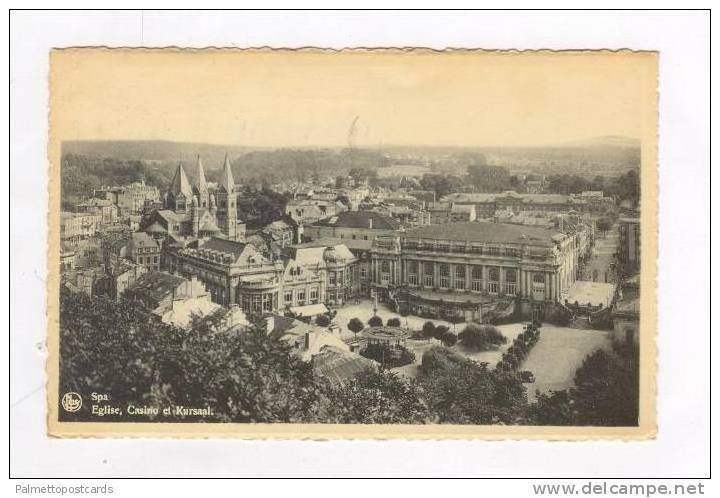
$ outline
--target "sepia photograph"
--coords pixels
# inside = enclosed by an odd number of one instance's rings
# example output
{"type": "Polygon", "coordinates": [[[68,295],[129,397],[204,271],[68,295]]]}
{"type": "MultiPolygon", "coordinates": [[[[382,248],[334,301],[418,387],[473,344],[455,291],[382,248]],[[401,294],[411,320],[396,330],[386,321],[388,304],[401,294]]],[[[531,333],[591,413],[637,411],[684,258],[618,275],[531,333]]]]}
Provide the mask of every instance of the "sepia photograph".
{"type": "Polygon", "coordinates": [[[50,132],[48,432],[54,437],[171,435],[179,437],[648,439],[655,436],[658,54],[650,51],[514,51],[395,49],[134,49],[64,48],[50,54],[50,132]]]}

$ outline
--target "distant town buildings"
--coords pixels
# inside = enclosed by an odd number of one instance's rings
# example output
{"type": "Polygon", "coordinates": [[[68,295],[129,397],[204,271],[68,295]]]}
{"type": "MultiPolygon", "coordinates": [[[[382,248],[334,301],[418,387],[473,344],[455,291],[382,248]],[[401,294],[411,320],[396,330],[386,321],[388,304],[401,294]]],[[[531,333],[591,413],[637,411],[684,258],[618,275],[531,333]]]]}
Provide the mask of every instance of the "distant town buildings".
{"type": "Polygon", "coordinates": [[[508,211],[515,212],[528,211],[562,213],[566,213],[570,211],[587,212],[599,212],[614,205],[613,199],[599,196],[594,193],[585,193],[577,195],[545,194],[522,194],[512,191],[497,194],[493,193],[456,193],[445,196],[442,201],[457,205],[474,205],[479,218],[491,218],[498,211],[508,211]]]}
{"type": "Polygon", "coordinates": [[[344,212],[337,215],[305,226],[303,233],[306,240],[313,240],[325,238],[335,238],[355,240],[366,240],[373,241],[377,236],[390,235],[400,228],[401,224],[393,218],[371,211],[359,211],[355,212],[344,212]]]}
{"type": "Polygon", "coordinates": [[[119,216],[125,216],[131,214],[137,214],[141,213],[147,202],[156,202],[160,200],[160,196],[158,188],[154,186],[149,186],[142,181],[131,183],[130,185],[115,187],[103,187],[93,192],[93,197],[108,200],[117,207],[119,216]]]}
{"type": "Polygon", "coordinates": [[[95,213],[83,213],[61,212],[60,217],[60,234],[62,240],[78,242],[79,240],[94,236],[102,222],[102,215],[95,213]]]}

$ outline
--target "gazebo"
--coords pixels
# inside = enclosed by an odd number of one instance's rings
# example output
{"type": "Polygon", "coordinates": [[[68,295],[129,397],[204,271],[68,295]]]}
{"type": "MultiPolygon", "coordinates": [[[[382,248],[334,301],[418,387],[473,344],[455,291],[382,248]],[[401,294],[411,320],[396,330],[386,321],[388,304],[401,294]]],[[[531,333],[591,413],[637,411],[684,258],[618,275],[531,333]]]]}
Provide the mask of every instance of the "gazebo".
{"type": "Polygon", "coordinates": [[[366,340],[368,344],[384,344],[392,346],[399,346],[404,345],[406,339],[411,336],[411,332],[408,330],[400,327],[386,326],[379,326],[375,327],[368,327],[360,332],[360,336],[366,340]]]}

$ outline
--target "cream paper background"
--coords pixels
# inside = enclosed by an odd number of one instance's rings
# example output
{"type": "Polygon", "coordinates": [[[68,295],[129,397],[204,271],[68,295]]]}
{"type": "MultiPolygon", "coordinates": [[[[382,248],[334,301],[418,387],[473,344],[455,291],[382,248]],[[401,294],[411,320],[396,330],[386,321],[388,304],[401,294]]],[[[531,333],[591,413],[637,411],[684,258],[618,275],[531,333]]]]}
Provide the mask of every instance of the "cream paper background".
{"type": "Polygon", "coordinates": [[[133,11],[96,13],[66,12],[52,16],[41,13],[12,13],[11,37],[12,112],[10,121],[12,202],[10,244],[13,257],[10,273],[12,313],[10,317],[10,422],[11,474],[16,476],[285,475],[400,475],[581,477],[590,475],[679,477],[702,476],[709,472],[709,390],[708,303],[709,272],[696,272],[691,286],[687,280],[689,272],[705,267],[709,257],[708,134],[709,114],[708,23],[706,13],[528,12],[420,13],[373,16],[369,13],[340,13],[317,15],[212,12],[205,14],[133,11]],[[187,441],[144,439],[127,443],[122,440],[47,439],[46,435],[45,365],[46,233],[48,54],[51,47],[108,45],[131,46],[143,44],[147,46],[309,46],[449,46],[545,48],[638,48],[660,51],[660,172],[659,365],[659,432],[655,441],[572,444],[521,441],[501,442],[446,441],[416,443],[404,441],[315,443],[306,441],[187,441]],[[687,313],[687,302],[695,303],[695,312],[687,313]]]}

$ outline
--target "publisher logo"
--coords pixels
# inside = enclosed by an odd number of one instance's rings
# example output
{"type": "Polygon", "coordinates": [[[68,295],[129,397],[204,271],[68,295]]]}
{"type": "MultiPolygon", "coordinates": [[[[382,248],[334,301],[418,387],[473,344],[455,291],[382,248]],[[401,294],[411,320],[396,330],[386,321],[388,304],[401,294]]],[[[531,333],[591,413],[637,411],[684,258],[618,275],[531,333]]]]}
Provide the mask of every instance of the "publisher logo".
{"type": "Polygon", "coordinates": [[[80,395],[74,392],[69,392],[64,394],[61,400],[61,404],[64,410],[70,413],[76,412],[81,409],[82,403],[82,399],[80,395]]]}

